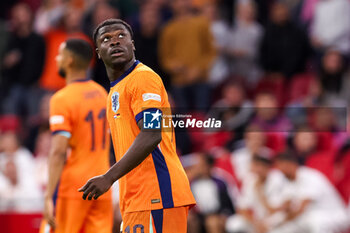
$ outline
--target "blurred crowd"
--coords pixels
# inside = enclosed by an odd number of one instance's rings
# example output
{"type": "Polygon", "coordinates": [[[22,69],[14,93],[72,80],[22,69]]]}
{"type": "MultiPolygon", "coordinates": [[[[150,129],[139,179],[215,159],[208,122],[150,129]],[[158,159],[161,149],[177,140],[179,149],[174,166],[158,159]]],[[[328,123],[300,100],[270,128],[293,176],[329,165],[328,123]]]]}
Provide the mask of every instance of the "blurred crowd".
{"type": "MultiPolygon", "coordinates": [[[[122,18],[133,27],[137,59],[149,66],[162,77],[175,111],[191,113],[200,118],[213,117],[223,122],[225,131],[209,132],[188,130],[176,133],[177,149],[191,182],[191,186],[198,205],[190,211],[188,233],[243,232],[253,233],[274,232],[312,232],[316,233],[345,232],[350,222],[350,135],[347,130],[350,80],[350,0],[7,0],[0,3],[0,211],[34,212],[41,210],[47,175],[47,158],[50,147],[49,102],[51,95],[66,84],[58,75],[55,59],[60,43],[71,37],[82,38],[92,43],[92,32],[97,25],[108,18],[122,18]]],[[[109,90],[109,83],[103,62],[96,57],[89,71],[89,77],[109,90]]]]}

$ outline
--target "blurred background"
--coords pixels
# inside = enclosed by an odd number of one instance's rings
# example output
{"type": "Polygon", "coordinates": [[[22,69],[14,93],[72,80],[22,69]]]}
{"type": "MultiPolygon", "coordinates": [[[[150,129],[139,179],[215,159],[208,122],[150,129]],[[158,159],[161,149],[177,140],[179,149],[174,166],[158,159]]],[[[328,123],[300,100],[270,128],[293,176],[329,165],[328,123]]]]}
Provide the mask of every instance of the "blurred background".
{"type": "MultiPolygon", "coordinates": [[[[176,133],[177,149],[190,180],[198,205],[190,211],[188,233],[242,232],[268,232],[275,227],[272,222],[269,227],[260,225],[271,215],[269,206],[282,195],[284,186],[288,181],[288,168],[312,168],[317,175],[305,182],[299,177],[300,186],[311,183],[316,193],[325,189],[330,190],[330,196],[336,201],[323,208],[315,209],[326,219],[330,219],[336,211],[346,211],[348,219],[342,222],[330,221],[335,230],[311,232],[346,232],[345,222],[349,222],[350,176],[350,136],[347,130],[350,80],[349,58],[350,52],[350,0],[91,0],[1,0],[0,8],[0,231],[8,233],[27,232],[37,232],[41,219],[44,192],[47,179],[47,162],[51,135],[48,122],[50,96],[66,84],[58,75],[55,60],[59,44],[70,37],[84,38],[92,43],[92,32],[97,25],[108,18],[120,18],[128,22],[133,28],[137,59],[157,72],[162,78],[175,111],[190,113],[199,118],[214,117],[223,121],[225,131],[216,132],[190,131],[176,133]],[[285,170],[275,165],[274,161],[281,153],[288,154],[297,165],[290,163],[285,170]],[[269,181],[269,177],[276,173],[283,174],[283,182],[269,181]],[[243,226],[248,219],[253,230],[243,226]]],[[[96,58],[89,71],[89,78],[110,89],[103,62],[96,58]]],[[[322,205],[327,199],[314,196],[315,202],[322,205]]],[[[301,215],[302,221],[308,218],[301,215]]]]}

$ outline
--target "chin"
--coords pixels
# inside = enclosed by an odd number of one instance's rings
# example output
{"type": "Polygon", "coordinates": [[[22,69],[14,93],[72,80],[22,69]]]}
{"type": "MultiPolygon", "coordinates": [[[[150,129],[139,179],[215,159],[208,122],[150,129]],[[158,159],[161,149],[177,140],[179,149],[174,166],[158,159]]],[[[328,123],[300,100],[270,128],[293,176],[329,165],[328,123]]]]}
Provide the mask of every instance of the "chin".
{"type": "Polygon", "coordinates": [[[130,59],[123,57],[118,57],[116,58],[112,58],[110,61],[113,66],[122,66],[128,63],[128,61],[129,63],[131,59],[130,59]]]}

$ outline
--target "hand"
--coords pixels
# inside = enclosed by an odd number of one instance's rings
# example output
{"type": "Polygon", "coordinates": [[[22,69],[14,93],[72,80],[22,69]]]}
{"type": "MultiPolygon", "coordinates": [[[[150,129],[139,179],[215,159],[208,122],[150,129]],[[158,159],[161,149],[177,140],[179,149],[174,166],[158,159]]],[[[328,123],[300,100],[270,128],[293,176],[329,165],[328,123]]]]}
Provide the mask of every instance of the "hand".
{"type": "Polygon", "coordinates": [[[97,176],[90,179],[83,187],[78,190],[80,192],[84,192],[83,194],[83,198],[85,201],[88,196],[88,200],[91,200],[93,197],[96,201],[97,198],[106,192],[107,192],[113,183],[113,182],[110,181],[103,175],[99,176],[97,176]]]}
{"type": "Polygon", "coordinates": [[[52,198],[45,198],[44,209],[44,217],[47,222],[51,227],[51,228],[55,229],[56,225],[54,215],[54,207],[52,198]]]}

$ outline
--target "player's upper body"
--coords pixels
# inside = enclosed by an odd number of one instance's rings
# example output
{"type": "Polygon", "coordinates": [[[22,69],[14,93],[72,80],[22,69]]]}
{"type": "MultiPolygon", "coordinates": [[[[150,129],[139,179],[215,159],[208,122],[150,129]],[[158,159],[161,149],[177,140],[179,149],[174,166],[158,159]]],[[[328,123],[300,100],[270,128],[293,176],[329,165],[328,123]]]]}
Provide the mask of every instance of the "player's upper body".
{"type": "MultiPolygon", "coordinates": [[[[76,191],[82,185],[92,176],[102,174],[109,169],[109,141],[108,128],[106,122],[106,100],[107,94],[103,87],[83,76],[75,75],[73,79],[67,80],[67,85],[62,89],[54,94],[50,102],[50,127],[53,134],[59,134],[68,138],[68,145],[70,149],[70,153],[68,153],[59,183],[58,196],[62,197],[77,198],[81,198],[81,195],[76,191]]],[[[63,68],[69,60],[68,58],[64,59],[65,53],[70,51],[83,50],[79,45],[86,42],[76,39],[71,39],[62,44],[60,47],[57,61],[60,68],[59,72],[62,77],[67,76],[67,71],[63,68]]],[[[84,64],[79,64],[79,59],[73,59],[72,64],[77,67],[84,67],[84,64]]],[[[104,198],[110,198],[108,194],[104,198]]]]}
{"type": "MultiPolygon", "coordinates": [[[[54,206],[53,199],[58,196],[60,198],[81,199],[81,195],[78,192],[78,188],[86,182],[90,177],[102,174],[109,169],[109,135],[106,120],[106,100],[107,94],[105,90],[96,83],[86,78],[89,65],[93,56],[93,51],[88,42],[80,39],[69,39],[61,44],[56,59],[59,74],[66,80],[66,87],[55,93],[50,102],[50,127],[53,134],[49,159],[49,176],[45,199],[44,217],[51,226],[55,229],[54,206]],[[58,192],[55,196],[55,191],[58,186],[58,192]]],[[[112,199],[110,193],[100,199],[104,200],[112,199]]]]}
{"type": "MultiPolygon", "coordinates": [[[[106,101],[107,93],[102,87],[93,81],[86,79],[81,79],[73,82],[54,94],[50,103],[50,127],[53,134],[60,134],[67,137],[70,148],[59,183],[58,196],[62,197],[77,198],[81,199],[81,195],[77,191],[90,177],[105,173],[109,168],[109,140],[108,129],[106,119],[106,101]]],[[[101,198],[107,198],[107,195],[101,198]]]]}
{"type": "MultiPolygon", "coordinates": [[[[174,131],[162,130],[162,141],[143,162],[119,180],[121,187],[120,192],[121,210],[128,212],[154,209],[169,208],[193,204],[194,200],[189,187],[189,182],[176,152],[175,139],[174,131]]],[[[124,155],[140,132],[137,122],[144,117],[144,112],[151,114],[156,114],[157,110],[163,113],[170,109],[167,93],[159,76],[148,67],[136,60],[134,64],[122,77],[112,84],[107,101],[107,117],[110,126],[117,162],[124,155]]],[[[160,117],[154,122],[160,122],[160,117]]]]}
{"type": "Polygon", "coordinates": [[[97,198],[111,184],[105,184],[119,179],[120,185],[120,201],[122,214],[128,212],[168,208],[191,205],[196,204],[191,192],[188,179],[176,153],[174,131],[158,130],[147,131],[142,128],[144,121],[144,112],[151,112],[156,119],[160,121],[159,113],[170,109],[167,94],[160,77],[151,69],[134,58],[134,47],[132,39],[132,31],[129,25],[120,20],[107,20],[96,29],[95,40],[99,57],[104,61],[108,76],[111,82],[111,87],[107,102],[107,116],[110,126],[117,162],[104,176],[91,179],[82,189],[84,199],[91,192],[97,193],[97,198]],[[93,183],[98,189],[91,188],[93,183]]]}

